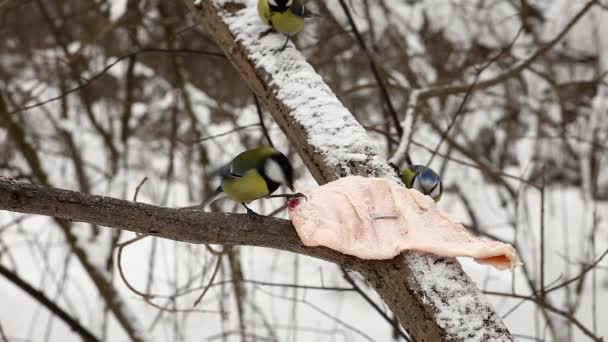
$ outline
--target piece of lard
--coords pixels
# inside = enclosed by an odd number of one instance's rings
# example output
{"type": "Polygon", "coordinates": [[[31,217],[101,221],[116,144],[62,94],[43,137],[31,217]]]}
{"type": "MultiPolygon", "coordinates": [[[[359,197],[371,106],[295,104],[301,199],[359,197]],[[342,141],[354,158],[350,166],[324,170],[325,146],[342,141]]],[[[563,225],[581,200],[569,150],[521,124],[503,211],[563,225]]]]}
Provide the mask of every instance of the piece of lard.
{"type": "Polygon", "coordinates": [[[349,176],[315,188],[303,194],[307,197],[292,199],[288,204],[289,214],[300,238],[305,246],[325,246],[343,253],[365,259],[391,259],[404,250],[418,250],[448,257],[472,257],[479,263],[491,265],[500,270],[508,269],[512,270],[520,264],[515,249],[509,244],[481,239],[473,235],[460,224],[455,222],[437,208],[434,201],[416,190],[408,189],[390,179],[349,176]]]}

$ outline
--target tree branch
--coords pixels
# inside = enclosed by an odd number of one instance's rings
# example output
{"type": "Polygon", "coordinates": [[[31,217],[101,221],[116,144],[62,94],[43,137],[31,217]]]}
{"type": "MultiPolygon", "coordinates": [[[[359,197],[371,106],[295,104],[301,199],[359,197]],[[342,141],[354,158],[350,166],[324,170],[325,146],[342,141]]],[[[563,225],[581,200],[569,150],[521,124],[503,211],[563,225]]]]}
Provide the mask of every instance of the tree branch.
{"type": "Polygon", "coordinates": [[[21,289],[41,304],[58,317],[85,341],[94,342],[100,341],[96,336],[83,326],[74,318],[50,299],[42,292],[34,288],[15,273],[0,264],[0,275],[4,276],[9,281],[21,289]]]}
{"type": "Polygon", "coordinates": [[[363,262],[356,258],[347,256],[326,248],[314,248],[304,247],[289,220],[267,217],[261,217],[252,221],[246,214],[237,214],[168,208],[55,188],[18,182],[0,176],[0,210],[49,216],[76,222],[83,222],[160,237],[177,241],[201,244],[246,245],[279,249],[310,256],[347,266],[363,262]]]}
{"type": "MultiPolygon", "coordinates": [[[[290,44],[281,52],[282,39],[271,34],[261,38],[260,34],[268,28],[261,23],[254,6],[246,6],[252,2],[216,0],[195,1],[184,0],[198,17],[201,24],[223,50],[228,58],[274,118],[302,159],[315,179],[321,184],[349,175],[387,177],[398,181],[395,172],[379,154],[375,143],[367,136],[365,131],[298,51],[290,44]]],[[[405,253],[393,260],[377,261],[362,261],[344,256],[331,255],[360,273],[380,295],[410,335],[419,341],[458,341],[474,339],[499,341],[512,339],[507,329],[455,259],[412,253],[405,253]]],[[[297,248],[309,255],[311,248],[297,248]]],[[[271,243],[255,240],[260,245],[271,243]]],[[[255,238],[263,238],[258,233],[255,238]]],[[[325,249],[312,249],[321,252],[325,249]]]]}

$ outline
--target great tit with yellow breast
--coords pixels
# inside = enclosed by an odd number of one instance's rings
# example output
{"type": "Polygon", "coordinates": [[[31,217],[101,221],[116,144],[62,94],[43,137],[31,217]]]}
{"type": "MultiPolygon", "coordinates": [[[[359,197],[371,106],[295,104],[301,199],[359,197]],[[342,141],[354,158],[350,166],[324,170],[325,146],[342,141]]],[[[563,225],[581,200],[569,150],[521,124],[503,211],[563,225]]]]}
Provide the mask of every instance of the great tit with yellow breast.
{"type": "Polygon", "coordinates": [[[300,194],[268,196],[278,189],[280,185],[286,185],[289,189],[294,190],[293,183],[294,172],[291,163],[285,155],[273,148],[268,147],[266,148],[258,148],[245,151],[236,156],[232,161],[220,170],[221,185],[206,199],[202,203],[199,207],[203,209],[213,202],[221,198],[226,197],[242,204],[247,210],[247,214],[256,214],[245,204],[257,199],[265,197],[284,197],[288,198],[304,196],[300,194]]]}
{"type": "Polygon", "coordinates": [[[287,39],[281,50],[283,50],[288,42],[289,36],[297,33],[303,29],[305,18],[310,18],[317,15],[305,8],[301,0],[258,0],[257,7],[259,16],[264,23],[271,26],[270,30],[262,34],[263,36],[273,29],[286,35],[287,39]]]}

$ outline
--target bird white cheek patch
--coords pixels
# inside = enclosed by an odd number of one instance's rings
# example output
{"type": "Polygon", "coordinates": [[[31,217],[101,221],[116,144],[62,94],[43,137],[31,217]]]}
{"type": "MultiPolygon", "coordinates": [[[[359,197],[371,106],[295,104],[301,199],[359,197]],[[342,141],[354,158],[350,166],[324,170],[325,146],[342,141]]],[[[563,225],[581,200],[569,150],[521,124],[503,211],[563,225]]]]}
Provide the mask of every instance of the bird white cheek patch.
{"type": "Polygon", "coordinates": [[[474,236],[463,227],[438,210],[433,200],[417,191],[408,189],[389,179],[349,176],[313,189],[305,194],[307,198],[295,198],[288,202],[289,214],[300,238],[305,246],[325,246],[343,253],[365,259],[391,259],[404,250],[417,250],[450,257],[472,257],[479,263],[491,265],[500,270],[508,269],[512,270],[520,264],[515,250],[511,245],[496,241],[483,240],[474,236]]]}

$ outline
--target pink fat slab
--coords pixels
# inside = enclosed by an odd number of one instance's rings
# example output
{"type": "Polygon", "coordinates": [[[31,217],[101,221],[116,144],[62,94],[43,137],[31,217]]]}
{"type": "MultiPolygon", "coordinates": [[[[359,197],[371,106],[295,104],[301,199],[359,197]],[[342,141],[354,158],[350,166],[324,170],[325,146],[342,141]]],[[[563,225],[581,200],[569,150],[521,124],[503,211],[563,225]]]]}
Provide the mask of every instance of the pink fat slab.
{"type": "Polygon", "coordinates": [[[343,253],[365,259],[391,259],[404,250],[418,250],[449,257],[473,257],[478,263],[491,265],[500,270],[513,269],[520,264],[515,250],[511,245],[497,241],[484,240],[474,236],[460,224],[455,222],[437,208],[433,200],[417,191],[408,189],[393,181],[381,178],[368,178],[357,176],[349,176],[313,189],[305,193],[306,197],[289,202],[289,214],[300,238],[305,246],[325,246],[343,253]]]}

